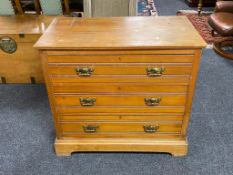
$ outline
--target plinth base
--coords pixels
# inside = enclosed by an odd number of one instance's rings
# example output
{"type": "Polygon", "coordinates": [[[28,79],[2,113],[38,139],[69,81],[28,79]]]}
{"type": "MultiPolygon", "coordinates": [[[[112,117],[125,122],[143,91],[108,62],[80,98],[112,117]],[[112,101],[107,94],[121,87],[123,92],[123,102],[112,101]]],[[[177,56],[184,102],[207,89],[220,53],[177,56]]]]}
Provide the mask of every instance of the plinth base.
{"type": "Polygon", "coordinates": [[[187,139],[179,140],[174,140],[170,139],[164,140],[134,139],[129,139],[125,140],[121,139],[86,139],[64,140],[60,140],[56,139],[55,144],[55,149],[57,156],[69,156],[74,152],[160,152],[169,153],[173,155],[174,156],[183,156],[187,155],[188,149],[188,144],[186,140],[187,139]]]}

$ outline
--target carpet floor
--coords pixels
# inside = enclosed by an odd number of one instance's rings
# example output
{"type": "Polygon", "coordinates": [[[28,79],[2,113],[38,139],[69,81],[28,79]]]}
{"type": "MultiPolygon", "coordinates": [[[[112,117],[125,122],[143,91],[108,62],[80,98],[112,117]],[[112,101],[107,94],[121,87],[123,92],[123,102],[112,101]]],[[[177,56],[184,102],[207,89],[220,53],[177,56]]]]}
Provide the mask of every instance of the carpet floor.
{"type": "MultiPolygon", "coordinates": [[[[55,135],[46,90],[44,85],[0,85],[0,175],[96,175],[152,175],[156,174],[163,175],[233,175],[233,169],[233,83],[233,61],[227,60],[222,58],[216,54],[210,49],[205,49],[203,53],[194,101],[189,130],[189,155],[185,157],[175,158],[167,154],[145,153],[80,153],[74,154],[70,157],[56,157],[53,148],[53,143],[55,135]]],[[[176,11],[182,9],[188,9],[188,6],[181,0],[156,0],[157,8],[160,15],[175,15],[176,11]]]]}

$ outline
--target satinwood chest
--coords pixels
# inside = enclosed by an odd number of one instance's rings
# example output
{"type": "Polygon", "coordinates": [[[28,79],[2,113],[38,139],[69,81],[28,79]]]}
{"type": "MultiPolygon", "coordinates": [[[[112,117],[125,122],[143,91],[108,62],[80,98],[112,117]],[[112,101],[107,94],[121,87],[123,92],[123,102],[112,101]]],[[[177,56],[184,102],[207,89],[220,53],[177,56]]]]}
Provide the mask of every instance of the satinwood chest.
{"type": "Polygon", "coordinates": [[[186,138],[192,102],[201,54],[201,50],[206,44],[193,27],[186,17],[127,17],[105,18],[68,18],[62,17],[54,20],[48,29],[34,46],[41,51],[42,64],[56,131],[55,148],[57,155],[69,155],[73,152],[92,151],[155,152],[168,152],[176,156],[182,156],[187,154],[188,144],[186,138]]]}

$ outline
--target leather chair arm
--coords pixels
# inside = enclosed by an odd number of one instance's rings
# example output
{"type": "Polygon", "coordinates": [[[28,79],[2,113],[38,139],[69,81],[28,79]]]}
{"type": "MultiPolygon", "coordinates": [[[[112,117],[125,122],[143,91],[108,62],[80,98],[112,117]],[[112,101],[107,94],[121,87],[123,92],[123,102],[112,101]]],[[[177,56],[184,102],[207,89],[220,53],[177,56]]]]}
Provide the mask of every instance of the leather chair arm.
{"type": "Polygon", "coordinates": [[[217,2],[216,3],[216,7],[215,12],[224,12],[233,13],[233,1],[219,1],[217,2]]]}

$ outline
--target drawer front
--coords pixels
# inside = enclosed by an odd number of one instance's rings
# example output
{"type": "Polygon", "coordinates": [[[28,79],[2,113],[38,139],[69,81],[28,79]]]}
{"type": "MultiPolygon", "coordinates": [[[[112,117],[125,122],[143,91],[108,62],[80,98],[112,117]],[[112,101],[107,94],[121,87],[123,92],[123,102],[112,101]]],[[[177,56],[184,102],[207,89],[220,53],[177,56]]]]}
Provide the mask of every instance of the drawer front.
{"type": "Polygon", "coordinates": [[[70,114],[77,113],[178,113],[183,115],[185,111],[185,107],[183,106],[152,106],[154,107],[147,106],[143,107],[145,106],[138,107],[140,106],[134,107],[117,107],[107,106],[109,107],[103,106],[84,107],[69,106],[66,107],[62,106],[58,106],[55,108],[57,112],[61,114],[65,114],[70,113],[70,114]]]}
{"type": "Polygon", "coordinates": [[[94,122],[78,122],[74,123],[61,123],[62,132],[67,134],[68,133],[90,134],[97,134],[116,133],[114,134],[121,133],[144,134],[169,133],[179,133],[181,130],[182,124],[179,122],[164,123],[164,122],[135,122],[94,122]]]}
{"type": "Polygon", "coordinates": [[[140,75],[153,76],[174,75],[190,75],[192,70],[192,65],[190,64],[113,64],[115,65],[107,64],[77,64],[67,65],[63,64],[61,65],[55,64],[51,64],[48,68],[48,74],[51,75],[64,75],[79,76],[112,75],[140,75]]]}
{"type": "Polygon", "coordinates": [[[99,75],[88,77],[67,76],[65,76],[65,75],[63,76],[49,76],[51,82],[54,83],[101,83],[99,82],[106,83],[166,83],[173,84],[188,85],[190,80],[190,76],[189,75],[171,76],[173,75],[169,76],[170,75],[159,77],[148,77],[147,75],[137,76],[119,76],[99,75]]]}
{"type": "Polygon", "coordinates": [[[59,120],[62,122],[75,122],[86,121],[84,122],[91,121],[99,121],[97,122],[104,121],[111,121],[109,122],[116,121],[123,121],[121,122],[130,121],[171,121],[180,121],[180,123],[183,119],[183,116],[181,115],[164,115],[148,114],[150,115],[142,114],[141,115],[135,114],[131,114],[127,115],[121,114],[114,114],[116,115],[110,114],[96,114],[92,115],[88,114],[84,115],[86,114],[71,115],[65,114],[63,115],[59,115],[59,120]]]}
{"type": "Polygon", "coordinates": [[[164,85],[153,83],[68,83],[70,84],[64,83],[53,83],[53,92],[56,93],[186,93],[187,91],[187,86],[178,86],[164,85]]]}
{"type": "Polygon", "coordinates": [[[152,106],[150,107],[157,106],[184,106],[185,104],[186,96],[177,94],[175,95],[154,94],[148,95],[98,95],[92,94],[94,95],[55,95],[54,97],[56,104],[56,105],[67,106],[81,106],[85,107],[96,106],[152,106]]]}
{"type": "Polygon", "coordinates": [[[177,53],[176,55],[172,55],[175,53],[168,54],[170,53],[153,54],[149,55],[136,55],[138,54],[133,55],[132,52],[123,54],[115,54],[113,53],[109,55],[100,55],[96,54],[94,55],[93,56],[91,52],[90,53],[86,53],[86,55],[77,55],[70,53],[67,55],[66,53],[59,55],[49,55],[48,58],[48,62],[51,63],[192,63],[194,58],[194,55],[190,53],[191,54],[187,54],[177,53]]]}

